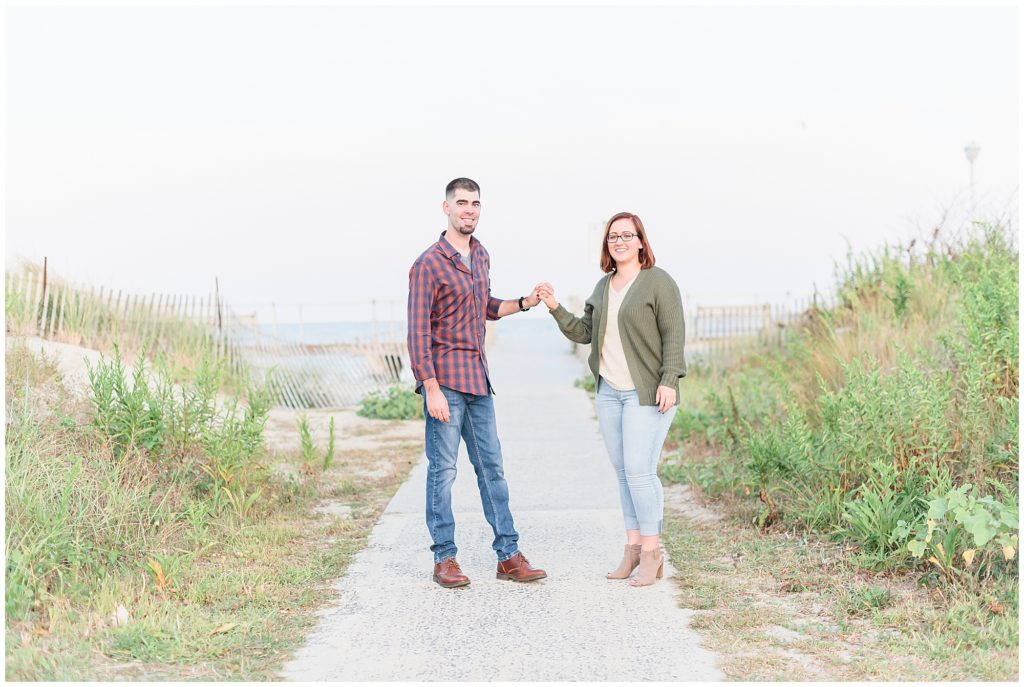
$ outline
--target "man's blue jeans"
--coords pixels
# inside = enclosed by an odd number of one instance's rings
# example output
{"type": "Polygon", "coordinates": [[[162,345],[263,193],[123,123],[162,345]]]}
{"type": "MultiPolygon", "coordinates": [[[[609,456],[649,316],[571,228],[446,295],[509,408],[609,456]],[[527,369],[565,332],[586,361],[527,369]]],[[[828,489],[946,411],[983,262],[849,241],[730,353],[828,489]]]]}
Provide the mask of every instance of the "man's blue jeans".
{"type": "Polygon", "coordinates": [[[485,516],[494,533],[493,547],[500,562],[509,559],[518,551],[518,536],[509,507],[508,485],[504,477],[501,449],[496,430],[496,423],[492,397],[464,393],[440,386],[449,406],[450,421],[446,423],[432,418],[426,411],[426,394],[424,390],[425,437],[426,453],[429,462],[426,484],[426,521],[433,543],[431,547],[435,564],[458,553],[454,538],[455,523],[452,509],[451,490],[456,477],[456,466],[460,439],[465,440],[470,461],[474,468],[485,516]]]}

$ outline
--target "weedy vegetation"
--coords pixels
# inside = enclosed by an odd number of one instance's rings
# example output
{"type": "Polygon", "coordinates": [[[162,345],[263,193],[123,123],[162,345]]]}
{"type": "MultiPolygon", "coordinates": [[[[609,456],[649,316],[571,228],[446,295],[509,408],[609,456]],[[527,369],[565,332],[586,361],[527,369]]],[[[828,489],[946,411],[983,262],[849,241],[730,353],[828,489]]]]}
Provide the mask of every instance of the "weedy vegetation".
{"type": "MultiPolygon", "coordinates": [[[[676,416],[662,473],[665,480],[690,483],[706,498],[718,501],[766,536],[822,537],[842,545],[844,564],[861,575],[913,580],[937,599],[927,618],[948,611],[936,640],[977,650],[1015,651],[1019,633],[1002,619],[1017,616],[1019,508],[1019,371],[1018,252],[1013,235],[1001,226],[978,225],[960,238],[946,240],[937,231],[928,242],[852,257],[837,268],[839,305],[806,311],[800,333],[778,349],[753,351],[737,366],[691,375],[682,386],[683,402],[676,416]]],[[[892,600],[869,584],[845,603],[850,613],[880,612],[892,600]]],[[[921,617],[895,622],[904,631],[921,632],[921,617]]],[[[969,663],[958,679],[970,679],[974,663],[969,663]]]]}
{"type": "Polygon", "coordinates": [[[270,454],[264,439],[270,403],[266,389],[253,387],[231,373],[223,356],[210,346],[195,356],[186,376],[163,354],[150,357],[141,345],[132,363],[126,362],[119,347],[89,368],[85,389],[65,382],[55,362],[9,339],[6,356],[6,571],[6,678],[16,680],[270,679],[315,621],[315,609],[330,597],[330,582],[341,575],[352,555],[361,548],[376,518],[412,464],[410,445],[391,443],[373,451],[335,451],[333,417],[325,451],[299,430],[290,453],[270,454]],[[314,510],[319,502],[342,496],[352,505],[351,517],[329,519],[314,510]],[[386,477],[362,478],[369,467],[386,477]]]}
{"type": "Polygon", "coordinates": [[[330,468],[334,457],[335,447],[335,424],[334,417],[330,417],[329,426],[328,447],[321,458],[314,442],[308,416],[302,413],[297,420],[300,439],[302,456],[305,467],[308,472],[312,472],[318,465],[324,473],[330,468]]]}
{"type": "Polygon", "coordinates": [[[362,399],[360,407],[357,412],[360,416],[373,419],[402,420],[423,419],[423,398],[413,390],[395,385],[383,391],[372,392],[362,399]]]}

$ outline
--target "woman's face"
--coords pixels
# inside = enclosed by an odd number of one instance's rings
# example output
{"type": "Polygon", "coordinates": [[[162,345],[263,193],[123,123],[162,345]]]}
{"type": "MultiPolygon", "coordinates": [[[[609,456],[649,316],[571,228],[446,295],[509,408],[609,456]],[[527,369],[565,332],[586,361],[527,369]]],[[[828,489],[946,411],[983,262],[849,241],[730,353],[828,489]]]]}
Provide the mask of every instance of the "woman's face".
{"type": "Polygon", "coordinates": [[[624,216],[612,223],[606,236],[608,250],[617,265],[624,265],[638,259],[638,253],[643,244],[631,219],[624,216]],[[609,240],[618,236],[614,243],[609,240]],[[624,239],[629,236],[633,236],[629,241],[624,239]]]}

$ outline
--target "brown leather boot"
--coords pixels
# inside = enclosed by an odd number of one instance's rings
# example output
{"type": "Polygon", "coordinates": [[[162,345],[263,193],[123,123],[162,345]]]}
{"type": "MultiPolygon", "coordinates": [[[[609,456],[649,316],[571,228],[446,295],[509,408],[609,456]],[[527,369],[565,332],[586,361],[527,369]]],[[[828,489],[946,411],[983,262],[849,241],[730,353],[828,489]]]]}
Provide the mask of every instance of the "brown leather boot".
{"type": "Polygon", "coordinates": [[[433,575],[433,581],[445,588],[453,588],[468,585],[470,582],[469,578],[463,574],[458,563],[455,558],[449,558],[441,561],[434,566],[433,575]]]}
{"type": "Polygon", "coordinates": [[[504,561],[498,562],[496,578],[502,580],[508,580],[520,582],[528,582],[542,579],[547,577],[546,571],[532,567],[529,562],[521,552],[518,552],[510,558],[504,561]]]}
{"type": "Polygon", "coordinates": [[[618,567],[614,570],[605,574],[607,579],[625,579],[629,577],[640,562],[641,544],[631,545],[627,544],[624,551],[623,558],[618,567]]]}

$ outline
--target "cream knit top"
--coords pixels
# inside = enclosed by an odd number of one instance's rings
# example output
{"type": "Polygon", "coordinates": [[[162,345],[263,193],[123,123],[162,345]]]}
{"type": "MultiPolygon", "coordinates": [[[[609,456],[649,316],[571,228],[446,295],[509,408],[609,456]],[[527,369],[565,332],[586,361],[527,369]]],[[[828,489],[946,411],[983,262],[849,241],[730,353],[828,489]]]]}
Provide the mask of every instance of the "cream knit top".
{"type": "Polygon", "coordinates": [[[629,371],[627,361],[620,334],[619,321],[619,309],[627,292],[637,278],[635,276],[621,290],[617,292],[610,280],[608,286],[608,301],[607,322],[601,347],[600,374],[611,387],[619,391],[632,391],[635,387],[629,371]]]}

